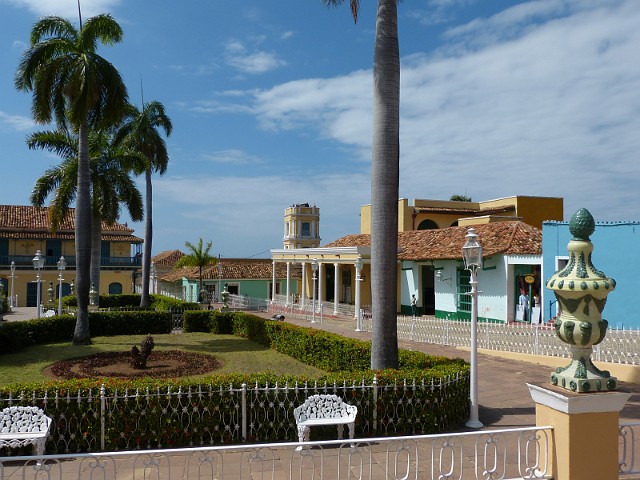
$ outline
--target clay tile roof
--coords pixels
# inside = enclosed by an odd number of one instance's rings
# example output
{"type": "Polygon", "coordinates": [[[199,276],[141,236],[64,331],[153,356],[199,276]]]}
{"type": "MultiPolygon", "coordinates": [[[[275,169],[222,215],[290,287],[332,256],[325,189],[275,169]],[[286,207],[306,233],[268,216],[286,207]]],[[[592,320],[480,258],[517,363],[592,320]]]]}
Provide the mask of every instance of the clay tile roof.
{"type": "MultiPolygon", "coordinates": [[[[473,225],[483,248],[483,256],[488,257],[496,254],[521,255],[540,255],[542,251],[542,230],[519,221],[506,221],[493,223],[473,225]]],[[[452,227],[447,229],[411,231],[398,233],[399,260],[413,260],[462,259],[462,248],[466,241],[465,237],[469,227],[452,227]]],[[[328,247],[365,246],[370,246],[370,234],[358,234],[343,237],[325,246],[328,247]]]]}
{"type": "MultiPolygon", "coordinates": [[[[55,234],[52,233],[48,207],[42,207],[11,205],[0,205],[0,238],[50,238],[73,239],[75,235],[75,209],[70,208],[55,234]]],[[[102,222],[103,239],[114,241],[128,241],[132,243],[143,243],[142,239],[132,235],[133,230],[126,225],[117,223],[111,224],[102,222]]]]}
{"type": "MultiPolygon", "coordinates": [[[[273,275],[273,263],[271,259],[241,259],[225,258],[220,260],[220,275],[217,263],[204,268],[202,275],[203,280],[216,280],[219,278],[227,280],[267,279],[271,279],[273,275]]],[[[199,269],[196,267],[184,267],[168,273],[160,278],[161,280],[169,282],[179,281],[184,277],[196,281],[199,277],[199,269]]],[[[286,263],[276,263],[276,278],[286,278],[286,263]]],[[[293,268],[291,271],[291,277],[301,276],[293,268]]]]}
{"type": "Polygon", "coordinates": [[[152,258],[152,262],[157,266],[164,266],[173,267],[181,257],[183,257],[185,254],[179,250],[170,250],[161,252],[152,258]]]}

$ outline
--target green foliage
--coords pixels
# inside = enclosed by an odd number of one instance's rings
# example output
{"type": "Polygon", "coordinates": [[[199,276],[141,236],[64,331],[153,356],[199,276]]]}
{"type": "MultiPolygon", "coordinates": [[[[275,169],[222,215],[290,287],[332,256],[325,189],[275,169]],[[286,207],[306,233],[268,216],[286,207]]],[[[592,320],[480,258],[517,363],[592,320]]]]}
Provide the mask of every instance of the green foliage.
{"type": "MultiPolygon", "coordinates": [[[[70,315],[62,315],[17,322],[11,322],[0,324],[0,354],[13,353],[30,346],[63,341],[71,341],[75,327],[76,318],[70,315]]],[[[167,312],[154,312],[139,311],[135,312],[89,312],[89,321],[92,335],[96,336],[113,335],[170,333],[172,326],[171,314],[167,312]]]]}
{"type": "Polygon", "coordinates": [[[450,201],[454,201],[471,202],[472,200],[473,199],[469,196],[460,194],[455,194],[450,197],[450,201]]]}
{"type": "MultiPolygon", "coordinates": [[[[137,294],[122,294],[118,295],[99,295],[99,304],[100,308],[135,310],[139,308],[141,295],[137,294]]],[[[154,295],[150,295],[151,305],[147,309],[164,311],[172,308],[195,309],[199,308],[198,304],[187,302],[177,299],[160,295],[154,295]]],[[[77,307],[77,298],[73,295],[63,297],[63,305],[66,307],[77,307]]]]}

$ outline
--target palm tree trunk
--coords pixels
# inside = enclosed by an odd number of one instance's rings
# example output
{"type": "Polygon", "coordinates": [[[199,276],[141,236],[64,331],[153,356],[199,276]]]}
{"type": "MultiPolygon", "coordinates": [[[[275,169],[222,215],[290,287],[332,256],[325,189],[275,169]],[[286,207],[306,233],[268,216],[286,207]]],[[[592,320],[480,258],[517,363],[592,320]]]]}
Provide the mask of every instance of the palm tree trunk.
{"type": "Polygon", "coordinates": [[[79,127],[79,147],[76,206],[75,217],[75,241],[76,263],[76,290],[78,309],[73,341],[73,345],[82,345],[91,343],[88,313],[91,252],[91,209],[90,186],[90,175],[88,145],[88,125],[84,121],[79,127]]]}
{"type": "Polygon", "coordinates": [[[397,21],[397,0],[378,0],[374,57],[374,112],[371,185],[371,230],[372,334],[371,369],[398,368],[397,317],[397,260],[399,169],[399,116],[400,70],[397,21]]]}
{"type": "Polygon", "coordinates": [[[145,223],[144,244],[142,264],[142,289],[140,307],[149,307],[150,303],[149,291],[150,283],[150,270],[152,246],[153,229],[152,218],[152,188],[151,175],[150,160],[148,160],[149,164],[145,172],[146,187],[145,204],[145,223]]]}
{"type": "Polygon", "coordinates": [[[91,241],[92,245],[90,279],[90,285],[93,285],[98,293],[100,292],[100,276],[101,254],[101,218],[92,215],[92,224],[91,241]]]}

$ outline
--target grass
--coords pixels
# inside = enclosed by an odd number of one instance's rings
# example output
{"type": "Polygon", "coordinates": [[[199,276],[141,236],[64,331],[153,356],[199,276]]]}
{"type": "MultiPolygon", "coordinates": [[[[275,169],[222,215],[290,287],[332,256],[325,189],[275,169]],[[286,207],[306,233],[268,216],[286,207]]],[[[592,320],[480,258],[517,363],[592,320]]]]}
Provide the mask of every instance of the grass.
{"type": "MultiPolygon", "coordinates": [[[[186,333],[177,335],[154,335],[155,350],[182,350],[213,355],[222,362],[223,366],[214,372],[218,374],[229,373],[252,373],[271,372],[278,375],[285,374],[315,376],[322,375],[323,371],[300,362],[266,347],[242,338],[228,335],[214,335],[206,333],[186,333]]],[[[0,388],[16,383],[45,381],[53,379],[43,374],[43,369],[60,360],[86,356],[105,351],[129,351],[133,345],[139,345],[145,335],[126,336],[95,337],[91,346],[74,346],[67,342],[34,346],[18,353],[0,356],[0,388]]],[[[198,376],[190,376],[191,380],[198,376]]]]}

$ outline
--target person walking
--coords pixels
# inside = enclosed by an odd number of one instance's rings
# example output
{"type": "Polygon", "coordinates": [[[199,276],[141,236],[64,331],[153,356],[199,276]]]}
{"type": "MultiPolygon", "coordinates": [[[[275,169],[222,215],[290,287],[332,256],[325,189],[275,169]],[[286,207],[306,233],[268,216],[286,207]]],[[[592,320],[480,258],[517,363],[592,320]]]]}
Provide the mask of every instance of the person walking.
{"type": "Polygon", "coordinates": [[[417,316],[417,299],[415,295],[416,294],[412,294],[411,302],[412,316],[415,317],[417,316]]]}

